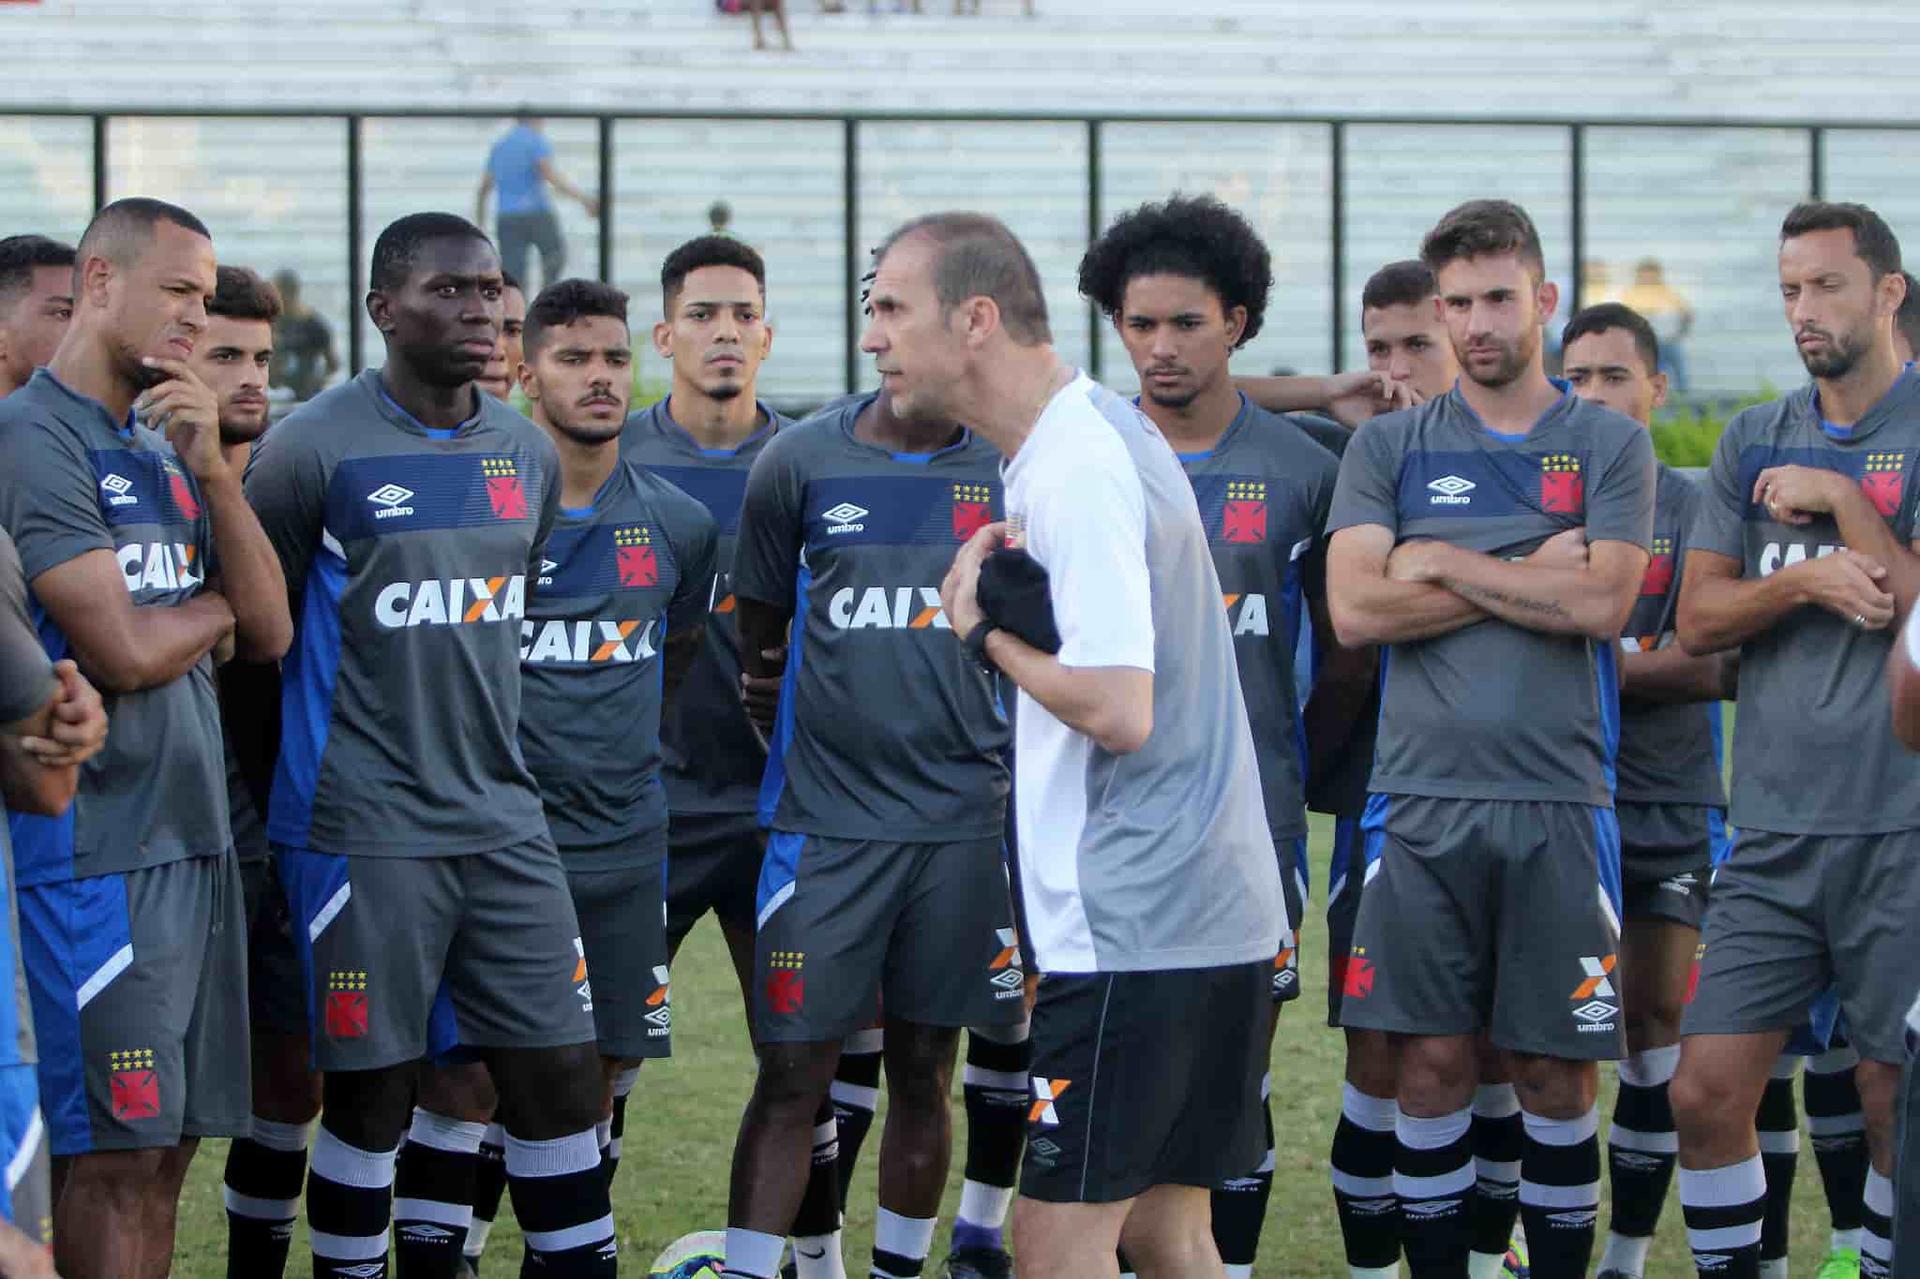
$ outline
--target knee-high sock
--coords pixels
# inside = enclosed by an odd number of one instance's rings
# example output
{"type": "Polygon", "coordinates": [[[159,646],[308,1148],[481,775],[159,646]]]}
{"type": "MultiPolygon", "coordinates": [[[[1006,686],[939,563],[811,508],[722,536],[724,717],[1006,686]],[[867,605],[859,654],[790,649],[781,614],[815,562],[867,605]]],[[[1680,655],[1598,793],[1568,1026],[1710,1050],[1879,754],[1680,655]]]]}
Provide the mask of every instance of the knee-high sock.
{"type": "Polygon", "coordinates": [[[1886,1279],[1893,1274],[1892,1264],[1894,1256],[1892,1239],[1893,1185],[1888,1177],[1870,1168],[1866,1180],[1863,1193],[1863,1227],[1860,1251],[1860,1273],[1863,1279],[1886,1279]]]}
{"type": "Polygon", "coordinates": [[[1524,1144],[1524,1126],[1516,1090],[1509,1084],[1483,1084],[1475,1090],[1471,1136],[1475,1157],[1476,1184],[1468,1209],[1473,1252],[1489,1258],[1505,1258],[1519,1209],[1519,1191],[1524,1144]]]}
{"type": "Polygon", "coordinates": [[[1600,1195],[1601,1159],[1597,1134],[1597,1106],[1576,1119],[1555,1119],[1524,1112],[1525,1140],[1519,1196],[1532,1272],[1544,1279],[1584,1279],[1592,1254],[1600,1195]]]}
{"type": "Polygon", "coordinates": [[[230,1147],[223,1178],[223,1192],[229,1228],[228,1279],[280,1279],[284,1273],[306,1167],[311,1125],[279,1123],[254,1115],[251,1136],[235,1140],[230,1147]]]}
{"type": "Polygon", "coordinates": [[[1396,1148],[1393,1183],[1402,1212],[1402,1245],[1414,1279],[1450,1279],[1463,1274],[1471,1242],[1467,1218],[1467,1204],[1475,1179],[1470,1138],[1471,1107],[1465,1107],[1444,1116],[1420,1117],[1399,1113],[1396,1122],[1396,1148]]]}
{"type": "Polygon", "coordinates": [[[308,1177],[307,1210],[314,1279],[386,1279],[389,1244],[389,1221],[397,1151],[365,1151],[340,1140],[327,1128],[324,1114],[313,1145],[308,1177]]]}
{"type": "Polygon", "coordinates": [[[953,1232],[953,1248],[1002,1249],[1002,1230],[1013,1196],[1024,1146],[1032,1047],[1028,1024],[1001,1031],[969,1030],[962,1088],[967,1121],[965,1178],[953,1232]]]}
{"type": "Polygon", "coordinates": [[[824,1097],[815,1121],[808,1182],[792,1226],[794,1262],[799,1279],[846,1279],[842,1247],[837,1125],[832,1102],[824,1097]]]}
{"type": "Polygon", "coordinates": [[[930,1248],[936,1222],[934,1218],[908,1218],[882,1207],[876,1211],[871,1279],[917,1279],[922,1273],[930,1248]]]}
{"type": "Polygon", "coordinates": [[[1669,1086],[1679,1059],[1678,1044],[1637,1052],[1618,1065],[1619,1087],[1608,1140],[1612,1211],[1611,1227],[1600,1268],[1638,1277],[1644,1273],[1647,1253],[1672,1181],[1679,1145],[1669,1098],[1669,1086]]]}
{"type": "Polygon", "coordinates": [[[619,1072],[615,1077],[612,1100],[613,1109],[609,1126],[606,1159],[608,1180],[610,1185],[617,1170],[621,1155],[623,1142],[626,1110],[629,1099],[636,1086],[639,1075],[639,1067],[632,1067],[619,1072]]]}
{"type": "Polygon", "coordinates": [[[1334,1198],[1349,1269],[1361,1271],[1396,1267],[1399,1259],[1400,1209],[1394,1187],[1396,1100],[1363,1094],[1350,1083],[1343,1085],[1342,1111],[1333,1138],[1330,1162],[1334,1198]]]}
{"type": "Polygon", "coordinates": [[[595,1128],[554,1139],[526,1141],[507,1133],[506,1160],[509,1189],[531,1261],[546,1279],[611,1279],[617,1272],[617,1249],[607,1181],[595,1128]]]}
{"type": "Polygon", "coordinates": [[[486,1124],[461,1121],[415,1107],[408,1134],[398,1155],[393,1208],[396,1267],[403,1279],[454,1279],[459,1274],[463,1245],[472,1221],[472,1201],[481,1141],[486,1124]]]}
{"type": "Polygon", "coordinates": [[[838,1127],[840,1202],[843,1211],[860,1150],[871,1127],[877,1105],[879,1079],[881,1070],[883,1033],[879,1027],[860,1030],[847,1037],[830,1091],[838,1127]]]}
{"type": "Polygon", "coordinates": [[[1793,1090],[1793,1077],[1799,1066],[1799,1058],[1783,1055],[1765,1088],[1756,1113],[1756,1132],[1767,1185],[1767,1192],[1759,1256],[1763,1265],[1786,1258],[1789,1241],[1790,1207],[1800,1142],[1798,1117],[1793,1090]]]}
{"type": "Polygon", "coordinates": [[[505,1150],[505,1134],[500,1124],[494,1123],[487,1126],[480,1149],[475,1179],[473,1217],[462,1248],[469,1269],[478,1276],[483,1254],[506,1189],[505,1150]]]}
{"type": "Polygon", "coordinates": [[[1710,1169],[1679,1169],[1680,1193],[1690,1247],[1700,1279],[1759,1279],[1759,1250],[1766,1197],[1766,1178],[1761,1158],[1757,1155],[1738,1163],[1710,1169]]]}
{"type": "Polygon", "coordinates": [[[1262,1079],[1260,1114],[1264,1135],[1264,1154],[1260,1163],[1248,1176],[1230,1179],[1212,1190],[1212,1228],[1217,1250],[1230,1279],[1250,1273],[1255,1260],[1272,1188],[1275,1166],[1274,1134],[1269,1099],[1271,1074],[1262,1079]]]}
{"type": "Polygon", "coordinates": [[[1859,1055],[1848,1045],[1809,1059],[1802,1079],[1803,1099],[1810,1138],[1821,1175],[1833,1231],[1832,1246],[1859,1249],[1862,1220],[1862,1199],[1869,1163],[1862,1106],[1855,1078],[1859,1055]]]}

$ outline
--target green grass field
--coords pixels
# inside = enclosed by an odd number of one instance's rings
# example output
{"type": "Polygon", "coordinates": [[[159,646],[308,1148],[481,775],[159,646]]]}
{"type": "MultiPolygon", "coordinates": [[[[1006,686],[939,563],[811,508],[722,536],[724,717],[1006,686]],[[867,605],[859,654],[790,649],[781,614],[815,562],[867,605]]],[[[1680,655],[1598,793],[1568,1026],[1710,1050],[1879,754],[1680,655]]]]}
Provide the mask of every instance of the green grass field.
{"type": "MultiPolygon", "coordinates": [[[[754,1073],[735,984],[718,932],[709,919],[692,934],[674,971],[675,1057],[646,1066],[629,1110],[615,1200],[624,1274],[637,1275],[665,1243],[687,1232],[724,1226],[727,1175],[738,1119],[754,1073]]],[[[1311,911],[1303,951],[1304,994],[1283,1016],[1273,1055],[1276,1179],[1257,1272],[1268,1279],[1336,1279],[1346,1273],[1326,1175],[1327,1150],[1339,1106],[1342,1053],[1340,1034],[1324,1026],[1325,936],[1311,911]]],[[[225,1224],[219,1185],[225,1143],[209,1143],[196,1162],[182,1206],[175,1274],[183,1279],[216,1279],[224,1274],[225,1224]]],[[[1826,1250],[1828,1224],[1811,1146],[1804,1140],[1794,1207],[1793,1273],[1810,1276],[1826,1250]]],[[[850,1274],[865,1274],[873,1215],[878,1126],[866,1148],[849,1209],[846,1252],[850,1274]]],[[[1670,1199],[1647,1274],[1664,1279],[1691,1276],[1676,1197],[1670,1199]]],[[[488,1275],[517,1274],[520,1239],[505,1210],[489,1247],[488,1275]]],[[[1318,822],[1313,839],[1316,906],[1323,906],[1331,826],[1318,822]]],[[[956,1159],[943,1211],[944,1227],[958,1201],[963,1125],[955,1073],[956,1159]]],[[[306,1275],[304,1231],[296,1237],[289,1275],[306,1275]]],[[[1611,1110],[1611,1072],[1606,1070],[1601,1114],[1611,1110]]],[[[937,1254],[946,1249],[944,1228],[936,1241],[937,1254]]]]}

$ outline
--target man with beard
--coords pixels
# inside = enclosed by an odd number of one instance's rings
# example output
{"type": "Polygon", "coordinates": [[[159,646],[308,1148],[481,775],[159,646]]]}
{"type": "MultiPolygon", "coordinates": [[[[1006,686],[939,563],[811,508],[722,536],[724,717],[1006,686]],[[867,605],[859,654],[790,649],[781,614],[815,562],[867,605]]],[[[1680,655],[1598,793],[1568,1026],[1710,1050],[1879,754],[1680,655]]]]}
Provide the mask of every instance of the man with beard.
{"type": "Polygon", "coordinates": [[[1911,922],[1920,912],[1920,875],[1913,869],[1920,822],[1920,776],[1891,733],[1884,674],[1895,622],[1920,594],[1910,476],[1920,445],[1920,373],[1902,367],[1894,346],[1895,318],[1907,292],[1896,239],[1881,218],[1863,205],[1814,202],[1795,206],[1782,224],[1778,274],[1786,315],[1813,384],[1734,417],[1720,440],[1685,573],[1678,620],[1679,641],[1696,655],[1738,648],[1741,658],[1733,772],[1734,852],[1715,878],[1695,999],[1684,1016],[1681,1060],[1669,1092],[1679,1133],[1681,1198],[1699,1273],[1739,1278],[1757,1275],[1766,1186],[1754,1128],[1755,1109],[1779,1052],[1818,996],[1833,984],[1860,1062],[1856,1070],[1871,1159],[1864,1195],[1861,1276],[1891,1274],[1893,1112],[1917,951],[1911,922]]]}
{"type": "Polygon", "coordinates": [[[610,1182],[618,1153],[606,1151],[616,1078],[636,1072],[643,1059],[667,1056],[671,1025],[664,895],[668,807],[661,776],[660,710],[672,700],[701,638],[714,571],[715,523],[703,506],[673,485],[618,455],[631,392],[631,360],[626,295],[604,284],[574,279],[545,288],[529,310],[521,385],[560,457],[561,509],[522,628],[523,704],[520,742],[565,862],[589,972],[597,973],[592,1010],[603,1064],[602,1143],[610,1182]]]}
{"type": "MultiPolygon", "coordinates": [[[[473,384],[498,345],[504,287],[492,243],[466,220],[429,212],[396,220],[375,242],[366,308],[386,343],[388,363],[320,396],[273,428],[250,468],[247,487],[299,600],[296,644],[283,669],[283,726],[268,823],[301,946],[317,1065],[325,1074],[324,1112],[311,1157],[307,1205],[316,1277],[358,1279],[385,1274],[394,1166],[420,1057],[453,1041],[479,1052],[501,1097],[506,1171],[534,1262],[556,1279],[614,1274],[618,1252],[596,1131],[603,1083],[576,914],[535,783],[518,744],[521,624],[561,496],[558,457],[543,432],[473,384]]],[[[479,1139],[478,1125],[455,1132],[416,1113],[412,1136],[426,1150],[479,1139]]]]}
{"type": "Polygon", "coordinates": [[[19,235],[0,239],[0,399],[25,384],[35,369],[48,363],[71,319],[74,304],[72,279],[75,255],[72,247],[40,235],[19,235]]]}
{"type": "MultiPolygon", "coordinates": [[[[286,900],[267,846],[264,816],[278,746],[277,717],[246,714],[245,706],[271,705],[278,688],[274,669],[236,660],[219,669],[217,680],[226,735],[226,768],[231,830],[244,891],[252,1071],[252,1132],[235,1139],[228,1151],[223,1188],[228,1221],[228,1275],[279,1277],[284,1269],[305,1168],[310,1125],[320,1106],[319,1077],[311,1070],[304,995],[286,900]]],[[[254,443],[268,426],[267,388],[281,303],[277,291],[254,272],[238,266],[220,266],[205,331],[190,365],[216,396],[222,449],[235,473],[244,473],[254,443]]]]}
{"type": "Polygon", "coordinates": [[[1909,271],[1901,273],[1907,287],[1907,293],[1896,315],[1894,341],[1896,356],[1903,364],[1913,364],[1920,349],[1920,281],[1909,271]]]}
{"type": "Polygon", "coordinates": [[[0,520],[15,539],[49,654],[68,655],[113,698],[114,729],[104,755],[85,771],[70,815],[12,817],[23,945],[41,1043],[40,1081],[60,1186],[55,1211],[59,1270],[77,1278],[163,1275],[170,1264],[179,1190],[200,1137],[247,1134],[243,916],[230,839],[213,660],[233,653],[270,663],[286,649],[290,626],[281,572],[220,442],[217,398],[186,364],[206,334],[206,302],[216,287],[214,250],[204,224],[183,208],[138,198],[112,203],[95,216],[77,251],[75,318],[49,364],[0,405],[0,520]]]}
{"type": "Polygon", "coordinates": [[[1328,576],[1332,616],[1343,643],[1389,645],[1380,738],[1365,826],[1369,869],[1344,986],[1343,1023],[1400,1037],[1394,1188],[1402,1204],[1404,1249],[1414,1277],[1465,1274],[1470,1246],[1466,1201],[1475,1181],[1470,1133],[1480,1034],[1506,1056],[1523,1115],[1520,1204],[1535,1276],[1562,1279],[1586,1275],[1599,1196],[1595,1059],[1619,1057],[1623,1031],[1611,982],[1618,929],[1618,840],[1612,810],[1616,641],[1647,564],[1653,497],[1653,456],[1648,434],[1620,415],[1582,403],[1543,373],[1543,327],[1557,301],[1531,219],[1507,201],[1472,201],[1448,213],[1422,243],[1464,377],[1446,396],[1361,426],[1345,456],[1332,513],[1328,576]]]}

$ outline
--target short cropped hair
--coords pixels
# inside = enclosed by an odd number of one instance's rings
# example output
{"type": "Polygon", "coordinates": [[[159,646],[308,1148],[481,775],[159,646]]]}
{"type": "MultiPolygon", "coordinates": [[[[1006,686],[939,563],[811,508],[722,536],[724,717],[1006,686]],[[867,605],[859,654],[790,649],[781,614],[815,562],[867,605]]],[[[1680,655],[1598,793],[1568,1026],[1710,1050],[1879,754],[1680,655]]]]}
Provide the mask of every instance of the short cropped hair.
{"type": "Polygon", "coordinates": [[[1412,259],[1389,263],[1378,270],[1365,282],[1361,297],[1361,311],[1400,305],[1416,305],[1432,298],[1437,292],[1437,283],[1433,270],[1420,260],[1412,259]]]}
{"type": "Polygon", "coordinates": [[[0,239],[0,313],[10,312],[31,288],[35,270],[42,268],[72,268],[76,261],[76,252],[73,247],[45,236],[33,234],[23,234],[0,239]]]}
{"type": "Polygon", "coordinates": [[[501,273],[503,288],[519,291],[524,294],[525,290],[518,278],[510,272],[503,269],[501,273]]]}
{"type": "Polygon", "coordinates": [[[999,218],[972,212],[944,212],[919,217],[894,230],[872,254],[876,265],[901,241],[914,235],[926,236],[934,246],[933,285],[939,304],[949,312],[971,297],[984,296],[996,302],[1005,331],[1018,345],[1031,346],[1052,341],[1047,308],[1038,270],[1024,246],[999,218]]]}
{"type": "Polygon", "coordinates": [[[1607,302],[1586,307],[1577,312],[1562,329],[1561,344],[1563,352],[1579,338],[1622,329],[1631,335],[1636,349],[1649,375],[1659,372],[1660,358],[1658,338],[1650,322],[1636,310],[1617,302],[1607,302]]]}
{"type": "Polygon", "coordinates": [[[549,329],[565,327],[582,319],[592,317],[614,317],[625,324],[628,318],[629,297],[625,292],[601,282],[579,278],[568,278],[547,286],[529,303],[523,337],[525,354],[530,358],[540,349],[549,329]]]}
{"type": "Polygon", "coordinates": [[[404,216],[390,224],[379,234],[373,249],[369,282],[373,289],[384,292],[402,287],[423,245],[445,239],[472,238],[491,245],[491,241],[477,225],[455,214],[440,212],[424,212],[404,216]]]}
{"type": "Polygon", "coordinates": [[[1817,231],[1843,229],[1852,232],[1856,254],[1867,263],[1875,279],[1903,271],[1898,240],[1886,222],[1864,203],[1808,201],[1793,206],[1783,222],[1780,234],[1781,242],[1817,231]]]}
{"type": "Polygon", "coordinates": [[[766,288],[766,268],[762,256],[751,246],[731,236],[703,235],[687,241],[670,252],[662,264],[660,276],[663,304],[670,306],[681,290],[687,277],[697,270],[711,266],[734,267],[748,272],[759,286],[764,300],[766,288]]]}
{"type": "Polygon", "coordinates": [[[215,293],[207,308],[209,315],[241,320],[273,322],[279,318],[283,309],[281,296],[273,285],[250,269],[238,266],[222,265],[217,268],[215,293]]]}
{"type": "Polygon", "coordinates": [[[1184,197],[1176,194],[1164,202],[1144,204],[1118,219],[1085,253],[1079,266],[1079,288],[1109,319],[1121,315],[1126,287],[1135,278],[1162,273],[1203,282],[1219,298],[1224,312],[1245,307],[1246,323],[1237,345],[1245,345],[1261,331],[1273,279],[1270,252],[1254,228],[1243,216],[1212,196],[1184,197]]]}
{"type": "Polygon", "coordinates": [[[1911,349],[1920,353],[1920,283],[1911,272],[1902,271],[1906,286],[1906,295],[1896,314],[1895,321],[1896,327],[1906,340],[1911,349]]]}
{"type": "Polygon", "coordinates": [[[1538,232],[1528,214],[1518,204],[1502,199],[1477,199],[1461,204],[1444,215],[1422,241],[1421,259],[1437,277],[1442,268],[1456,260],[1513,253],[1534,270],[1536,278],[1545,278],[1544,254],[1538,232]]]}
{"type": "Polygon", "coordinates": [[[102,257],[118,266],[128,267],[138,260],[140,251],[152,238],[155,228],[163,223],[173,224],[211,241],[211,232],[198,217],[177,205],[146,197],[131,197],[111,202],[96,213],[83,233],[76,251],[76,266],[91,257],[102,257]]]}

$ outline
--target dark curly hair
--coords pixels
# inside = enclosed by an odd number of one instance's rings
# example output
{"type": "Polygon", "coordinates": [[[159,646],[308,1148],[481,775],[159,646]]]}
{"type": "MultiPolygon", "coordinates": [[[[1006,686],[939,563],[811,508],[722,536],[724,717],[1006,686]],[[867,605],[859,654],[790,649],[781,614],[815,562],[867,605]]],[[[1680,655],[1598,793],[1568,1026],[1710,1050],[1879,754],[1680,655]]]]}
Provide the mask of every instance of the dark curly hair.
{"type": "Polygon", "coordinates": [[[1088,249],[1079,266],[1079,290],[1110,318],[1120,315],[1127,283],[1143,275],[1169,274],[1201,280],[1220,298],[1224,312],[1244,306],[1247,318],[1238,345],[1251,341],[1261,329],[1273,280],[1270,253],[1252,225],[1236,211],[1211,196],[1187,197],[1176,194],[1163,202],[1145,204],[1121,217],[1088,249]]]}

